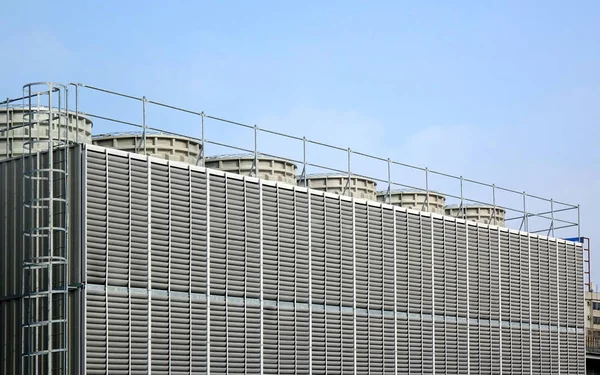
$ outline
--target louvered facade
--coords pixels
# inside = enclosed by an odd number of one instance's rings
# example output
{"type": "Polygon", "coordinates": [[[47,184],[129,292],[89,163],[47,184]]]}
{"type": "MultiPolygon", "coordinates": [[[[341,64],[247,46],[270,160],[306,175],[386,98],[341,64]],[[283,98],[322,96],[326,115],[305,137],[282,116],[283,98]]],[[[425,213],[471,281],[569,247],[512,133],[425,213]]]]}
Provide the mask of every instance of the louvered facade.
{"type": "MultiPolygon", "coordinates": [[[[255,179],[88,145],[79,154],[83,178],[70,180],[83,192],[72,201],[74,230],[80,230],[71,247],[73,274],[73,299],[70,323],[71,350],[69,357],[73,373],[102,374],[207,374],[246,373],[303,374],[585,374],[582,249],[578,244],[442,216],[255,179]]],[[[18,372],[20,351],[18,298],[7,299],[8,288],[2,287],[0,322],[3,373],[18,372]]],[[[0,163],[2,218],[0,271],[11,278],[17,262],[8,246],[17,236],[4,234],[8,226],[14,232],[19,225],[8,223],[12,190],[7,188],[7,163],[0,163]]]]}

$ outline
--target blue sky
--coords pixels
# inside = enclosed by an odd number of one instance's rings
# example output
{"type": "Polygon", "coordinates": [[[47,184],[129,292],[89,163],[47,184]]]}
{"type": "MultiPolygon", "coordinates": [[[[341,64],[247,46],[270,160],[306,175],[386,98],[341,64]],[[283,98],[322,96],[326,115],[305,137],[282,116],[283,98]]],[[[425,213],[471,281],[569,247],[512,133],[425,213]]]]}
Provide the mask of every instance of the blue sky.
{"type": "MultiPolygon", "coordinates": [[[[600,239],[599,199],[600,81],[599,23],[600,3],[594,1],[559,2],[495,1],[473,2],[469,1],[404,3],[395,1],[259,2],[33,2],[3,4],[2,31],[0,96],[17,96],[23,84],[33,81],[81,82],[158,100],[231,119],[318,140],[504,186],[582,205],[582,235],[600,239]]],[[[83,111],[109,113],[137,121],[142,120],[138,104],[121,104],[96,96],[82,97],[83,111]]],[[[149,114],[149,123],[168,130],[199,135],[196,119],[180,119],[156,110],[149,114]]],[[[248,138],[215,125],[210,134],[247,144],[248,138]]],[[[289,147],[269,138],[261,143],[284,154],[289,147]]],[[[98,121],[95,132],[117,130],[98,121]]],[[[595,279],[600,281],[600,261],[594,263],[595,279]]],[[[321,161],[330,156],[314,151],[321,161]]],[[[344,163],[344,156],[337,155],[335,163],[344,163]]]]}

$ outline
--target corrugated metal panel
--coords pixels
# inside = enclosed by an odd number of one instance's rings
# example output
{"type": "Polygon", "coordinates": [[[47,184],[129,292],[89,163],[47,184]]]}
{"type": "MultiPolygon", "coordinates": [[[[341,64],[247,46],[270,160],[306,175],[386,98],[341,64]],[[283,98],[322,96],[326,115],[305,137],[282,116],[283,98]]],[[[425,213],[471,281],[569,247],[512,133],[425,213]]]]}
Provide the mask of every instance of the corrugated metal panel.
{"type": "Polygon", "coordinates": [[[141,157],[92,147],[88,161],[95,177],[88,180],[88,275],[88,315],[87,372],[105,372],[105,364],[115,372],[131,372],[178,373],[211,373],[417,373],[522,373],[583,372],[582,299],[581,247],[512,231],[470,224],[463,221],[353,200],[211,171],[209,175],[201,168],[154,160],[149,164],[141,157]]]}

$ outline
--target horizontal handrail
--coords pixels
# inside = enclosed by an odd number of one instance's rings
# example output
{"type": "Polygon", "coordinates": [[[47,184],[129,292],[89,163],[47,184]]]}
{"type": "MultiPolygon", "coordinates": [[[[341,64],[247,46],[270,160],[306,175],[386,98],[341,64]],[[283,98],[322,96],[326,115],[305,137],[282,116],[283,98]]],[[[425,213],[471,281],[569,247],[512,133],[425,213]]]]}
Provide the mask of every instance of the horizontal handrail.
{"type": "MultiPolygon", "coordinates": [[[[550,228],[534,232],[538,232],[561,229],[575,225],[579,227],[579,206],[497,185],[401,162],[340,146],[260,127],[211,115],[199,110],[192,110],[150,99],[144,96],[140,97],[81,83],[73,83],[72,85],[107,94],[144,102],[144,122],[141,124],[112,117],[93,113],[78,112],[83,116],[142,129],[142,137],[146,137],[146,131],[150,130],[192,139],[202,144],[201,159],[206,160],[205,152],[207,144],[253,154],[256,162],[259,157],[273,157],[290,161],[303,167],[302,177],[307,173],[307,168],[315,168],[354,177],[368,179],[380,184],[387,185],[387,192],[381,188],[387,196],[396,187],[423,191],[424,193],[441,194],[447,199],[454,199],[460,203],[459,207],[466,209],[469,204],[484,205],[521,214],[514,217],[505,218],[506,222],[521,220],[521,224],[527,231],[529,219],[537,217],[551,222],[550,228]],[[194,137],[148,125],[145,119],[146,103],[201,117],[202,137],[194,137]],[[252,130],[254,134],[254,148],[236,146],[205,137],[205,119],[229,124],[252,130]],[[265,152],[260,152],[257,141],[260,134],[268,134],[297,141],[302,148],[302,160],[284,157],[265,152]],[[314,145],[344,153],[348,160],[347,168],[335,168],[308,158],[307,145],[314,145]],[[357,168],[351,168],[352,156],[364,157],[382,163],[382,171],[387,167],[387,178],[370,176],[367,174],[355,173],[357,168]],[[415,186],[411,183],[395,181],[391,173],[392,166],[410,169],[423,172],[424,187],[415,186]],[[465,194],[465,189],[471,185],[477,185],[488,189],[491,202],[486,199],[475,199],[465,194]],[[529,212],[526,204],[537,201],[550,205],[549,209],[542,212],[529,212]],[[443,189],[433,189],[429,181],[431,176],[439,176],[449,180],[443,189]],[[510,193],[514,202],[522,201],[522,206],[518,208],[506,204],[509,198],[505,194],[500,200],[495,196],[500,192],[510,193]],[[562,217],[553,217],[559,213],[573,213],[577,211],[577,222],[569,221],[562,217]],[[460,181],[460,196],[457,192],[449,193],[441,190],[448,190],[449,183],[456,183],[460,181]],[[554,223],[569,224],[555,228],[554,223]]],[[[43,92],[3,101],[0,105],[12,103],[43,92]]],[[[253,171],[258,173],[258,164],[253,171]]],[[[4,132],[8,129],[0,129],[0,134],[4,132]]],[[[393,170],[397,178],[397,169],[393,170]]],[[[438,185],[443,180],[436,180],[438,185]]],[[[77,96],[79,90],[75,90],[77,96]]]]}

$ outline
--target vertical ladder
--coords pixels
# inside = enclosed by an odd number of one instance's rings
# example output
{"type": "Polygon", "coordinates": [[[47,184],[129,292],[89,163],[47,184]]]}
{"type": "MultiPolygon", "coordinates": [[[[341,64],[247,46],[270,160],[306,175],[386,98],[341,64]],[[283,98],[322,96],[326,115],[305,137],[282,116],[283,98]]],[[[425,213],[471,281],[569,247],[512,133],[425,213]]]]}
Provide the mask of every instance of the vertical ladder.
{"type": "Polygon", "coordinates": [[[22,301],[22,374],[68,374],[67,352],[68,344],[67,326],[68,310],[68,165],[68,145],[67,87],[54,83],[33,83],[24,86],[26,117],[29,140],[23,144],[23,182],[22,301]],[[42,91],[37,91],[39,86],[43,86],[42,91]]]}

